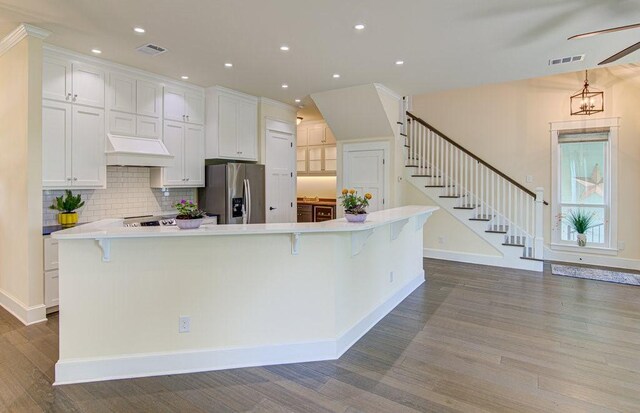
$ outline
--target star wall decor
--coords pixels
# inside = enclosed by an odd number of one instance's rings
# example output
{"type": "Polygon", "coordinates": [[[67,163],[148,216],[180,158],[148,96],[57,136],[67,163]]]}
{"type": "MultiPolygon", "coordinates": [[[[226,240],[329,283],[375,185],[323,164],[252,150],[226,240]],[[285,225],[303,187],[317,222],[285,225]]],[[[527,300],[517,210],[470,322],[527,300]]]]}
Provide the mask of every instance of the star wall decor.
{"type": "Polygon", "coordinates": [[[577,182],[585,188],[583,193],[581,194],[580,199],[582,201],[587,198],[594,194],[604,196],[604,182],[602,174],[600,170],[599,164],[596,163],[593,169],[592,173],[590,177],[578,177],[574,178],[577,182]]]}

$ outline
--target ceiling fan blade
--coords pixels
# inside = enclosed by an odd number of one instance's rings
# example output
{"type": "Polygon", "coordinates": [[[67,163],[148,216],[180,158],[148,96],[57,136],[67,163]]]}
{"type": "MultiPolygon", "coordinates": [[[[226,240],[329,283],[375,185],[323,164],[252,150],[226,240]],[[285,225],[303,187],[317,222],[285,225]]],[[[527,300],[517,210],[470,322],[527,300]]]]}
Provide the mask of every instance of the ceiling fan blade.
{"type": "Polygon", "coordinates": [[[609,33],[636,28],[640,28],[640,23],[636,23],[638,24],[634,24],[623,26],[617,27],[601,30],[584,33],[575,35],[568,38],[568,40],[583,38],[589,37],[597,35],[609,33]]]}
{"type": "Polygon", "coordinates": [[[634,52],[639,49],[640,49],[640,42],[637,43],[619,52],[599,63],[597,64],[599,65],[603,65],[614,62],[634,52]]]}

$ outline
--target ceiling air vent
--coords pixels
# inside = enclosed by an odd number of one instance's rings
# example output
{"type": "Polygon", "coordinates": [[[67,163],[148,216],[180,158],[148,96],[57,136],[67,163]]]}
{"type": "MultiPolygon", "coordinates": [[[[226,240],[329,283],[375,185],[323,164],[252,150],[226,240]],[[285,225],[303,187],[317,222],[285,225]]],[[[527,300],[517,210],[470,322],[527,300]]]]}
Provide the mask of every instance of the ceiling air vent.
{"type": "Polygon", "coordinates": [[[151,56],[155,56],[163,53],[167,51],[167,49],[153,44],[145,44],[145,45],[138,47],[136,50],[140,52],[151,56]]]}
{"type": "Polygon", "coordinates": [[[583,61],[585,57],[584,53],[580,55],[573,56],[558,58],[550,59],[548,64],[551,66],[554,65],[583,61]]]}

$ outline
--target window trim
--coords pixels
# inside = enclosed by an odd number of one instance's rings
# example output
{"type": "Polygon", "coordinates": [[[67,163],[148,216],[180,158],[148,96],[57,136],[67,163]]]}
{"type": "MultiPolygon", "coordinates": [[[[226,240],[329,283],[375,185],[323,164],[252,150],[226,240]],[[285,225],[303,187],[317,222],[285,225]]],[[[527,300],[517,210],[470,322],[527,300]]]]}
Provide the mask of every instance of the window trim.
{"type": "Polygon", "coordinates": [[[550,122],[551,146],[551,200],[551,232],[550,249],[555,250],[563,250],[572,252],[593,253],[598,254],[617,255],[618,249],[617,235],[618,231],[617,218],[617,206],[618,194],[617,190],[618,148],[618,136],[620,124],[620,118],[603,118],[599,119],[588,119],[572,121],[550,122]],[[603,173],[609,177],[606,191],[607,197],[605,205],[608,205],[608,224],[608,233],[609,245],[579,247],[561,240],[561,230],[557,222],[560,211],[561,201],[559,192],[561,187],[560,176],[558,169],[559,164],[560,146],[558,139],[561,131],[584,129],[597,129],[600,128],[609,128],[608,147],[608,163],[603,173]]]}

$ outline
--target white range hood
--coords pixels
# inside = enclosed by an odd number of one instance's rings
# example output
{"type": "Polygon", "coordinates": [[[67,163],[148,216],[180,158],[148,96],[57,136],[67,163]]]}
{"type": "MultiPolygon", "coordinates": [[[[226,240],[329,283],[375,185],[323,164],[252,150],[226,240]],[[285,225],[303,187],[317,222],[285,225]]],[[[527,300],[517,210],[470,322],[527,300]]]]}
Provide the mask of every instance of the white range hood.
{"type": "Polygon", "coordinates": [[[107,148],[106,152],[107,158],[107,165],[126,166],[165,167],[172,165],[174,156],[170,154],[163,142],[158,139],[122,136],[111,134],[107,134],[107,148]]]}

